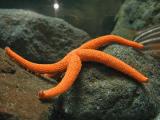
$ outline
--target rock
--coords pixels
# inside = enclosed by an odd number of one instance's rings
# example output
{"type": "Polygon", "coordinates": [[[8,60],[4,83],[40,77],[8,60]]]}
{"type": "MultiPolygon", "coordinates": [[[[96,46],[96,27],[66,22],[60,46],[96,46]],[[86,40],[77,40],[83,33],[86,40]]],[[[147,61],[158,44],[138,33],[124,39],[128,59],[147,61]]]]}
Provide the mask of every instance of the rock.
{"type": "Polygon", "coordinates": [[[138,83],[133,79],[115,70],[100,64],[90,63],[84,65],[81,73],[79,77],[73,86],[68,93],[61,97],[61,102],[57,103],[57,106],[54,106],[54,109],[52,115],[53,120],[71,120],[69,119],[76,120],[90,120],[88,119],[97,120],[151,120],[155,117],[158,112],[160,97],[160,71],[159,69],[160,67],[157,61],[152,58],[141,53],[129,47],[122,46],[118,45],[111,45],[104,50],[104,51],[124,61],[135,68],[139,71],[146,75],[149,79],[149,83],[138,83]]]}
{"type": "Polygon", "coordinates": [[[160,112],[158,115],[154,120],[160,120],[160,112]]]}
{"type": "Polygon", "coordinates": [[[148,27],[151,26],[155,25],[160,23],[160,4],[159,0],[126,0],[122,6],[117,16],[117,23],[114,28],[113,33],[116,34],[132,39],[134,38],[137,32],[138,31],[148,27]]]}
{"type": "Polygon", "coordinates": [[[61,19],[51,17],[47,17],[30,11],[11,9],[12,10],[2,10],[1,8],[0,13],[0,30],[1,28],[0,35],[0,43],[1,41],[0,47],[10,46],[12,48],[18,53],[24,57],[30,60],[35,62],[48,63],[52,63],[63,57],[64,55],[72,49],[77,47],[90,38],[88,34],[85,32],[72,26],[63,20],[61,19]]]}
{"type": "MultiPolygon", "coordinates": [[[[135,68],[149,78],[149,83],[138,83],[133,79],[117,71],[99,64],[95,63],[88,63],[83,66],[81,73],[75,84],[73,86],[65,95],[60,97],[57,103],[53,108],[52,118],[58,120],[86,120],[90,119],[95,120],[148,120],[159,119],[160,103],[160,70],[160,66],[159,62],[150,56],[144,54],[137,50],[131,48],[118,45],[111,45],[103,50],[110,54],[122,60],[135,68]]],[[[112,33],[120,35],[130,39],[133,39],[137,32],[138,31],[146,27],[154,25],[158,23],[160,19],[157,19],[159,15],[159,0],[126,0],[124,4],[120,10],[117,16],[117,23],[112,33]]]]}
{"type": "Polygon", "coordinates": [[[19,9],[31,10],[48,16],[55,16],[63,19],[73,25],[88,32],[91,36],[95,37],[103,34],[107,34],[111,32],[116,22],[114,18],[116,14],[124,0],[98,0],[87,0],[89,1],[81,0],[34,0],[1,0],[0,3],[0,8],[19,9]],[[53,5],[55,1],[58,1],[59,5],[59,9],[55,11],[53,5]]]}
{"type": "Polygon", "coordinates": [[[52,84],[46,81],[41,79],[21,68],[14,63],[9,60],[4,53],[4,52],[1,48],[0,51],[0,120],[49,120],[49,110],[50,104],[44,104],[38,99],[37,94],[38,90],[49,88],[53,86],[53,82],[52,84]]]}

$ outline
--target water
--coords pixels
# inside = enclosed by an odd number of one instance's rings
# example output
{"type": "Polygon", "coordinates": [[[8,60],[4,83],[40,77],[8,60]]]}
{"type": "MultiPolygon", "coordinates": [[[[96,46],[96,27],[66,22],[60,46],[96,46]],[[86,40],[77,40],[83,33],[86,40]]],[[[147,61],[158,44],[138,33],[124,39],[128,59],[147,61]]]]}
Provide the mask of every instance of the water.
{"type": "Polygon", "coordinates": [[[118,11],[124,0],[76,0],[18,0],[14,1],[10,0],[1,0],[0,8],[12,8],[25,9],[32,10],[45,15],[58,17],[63,19],[68,22],[74,26],[75,26],[86,31],[87,32],[93,37],[111,33],[113,29],[116,22],[116,21],[115,17],[118,11]],[[55,3],[59,6],[56,10],[54,7],[55,3]]]}

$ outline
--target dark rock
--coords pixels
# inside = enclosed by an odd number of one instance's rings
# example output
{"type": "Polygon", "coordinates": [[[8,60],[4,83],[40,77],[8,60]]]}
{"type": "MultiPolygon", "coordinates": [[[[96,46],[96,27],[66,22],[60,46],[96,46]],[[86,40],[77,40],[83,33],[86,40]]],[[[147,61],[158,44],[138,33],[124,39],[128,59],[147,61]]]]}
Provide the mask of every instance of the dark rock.
{"type": "Polygon", "coordinates": [[[50,104],[44,104],[39,100],[37,96],[37,92],[42,89],[46,89],[52,87],[53,83],[48,82],[39,78],[34,75],[29,73],[15,64],[15,63],[9,60],[4,53],[4,52],[1,48],[0,51],[0,120],[49,120],[49,108],[50,104]],[[10,71],[15,71],[13,72],[10,71]]]}
{"type": "Polygon", "coordinates": [[[151,26],[155,25],[160,23],[160,4],[159,0],[126,0],[122,6],[117,16],[117,23],[113,31],[114,34],[117,34],[128,38],[133,39],[137,32],[138,31],[148,27],[151,26]]]}
{"type": "Polygon", "coordinates": [[[89,35],[85,32],[74,27],[67,23],[63,20],[56,18],[48,17],[29,11],[10,9],[12,10],[0,10],[0,27],[1,31],[0,32],[0,43],[1,41],[0,47],[10,46],[12,48],[21,55],[29,60],[43,63],[56,61],[61,58],[68,52],[72,49],[77,47],[83,43],[85,41],[89,39],[89,35]]]}
{"type": "Polygon", "coordinates": [[[111,54],[116,57],[124,61],[135,68],[139,71],[146,75],[149,79],[149,83],[139,83],[135,82],[135,80],[130,77],[105,66],[100,64],[89,63],[84,66],[80,75],[76,82],[70,90],[66,95],[62,96],[62,102],[57,103],[59,107],[54,107],[53,115],[53,119],[60,120],[62,119],[67,120],[90,120],[88,119],[97,120],[151,120],[155,117],[158,112],[159,103],[160,97],[160,74],[159,67],[157,61],[150,57],[146,56],[139,52],[131,48],[118,45],[112,45],[103,50],[107,53],[111,54]]]}
{"type": "Polygon", "coordinates": [[[19,120],[19,119],[16,115],[15,117],[15,113],[12,113],[14,114],[7,112],[9,111],[3,111],[1,108],[0,113],[0,120],[19,120]]]}
{"type": "Polygon", "coordinates": [[[16,71],[13,64],[12,63],[8,61],[4,58],[1,56],[0,57],[0,61],[1,59],[0,66],[0,73],[7,73],[14,74],[16,71]]]}

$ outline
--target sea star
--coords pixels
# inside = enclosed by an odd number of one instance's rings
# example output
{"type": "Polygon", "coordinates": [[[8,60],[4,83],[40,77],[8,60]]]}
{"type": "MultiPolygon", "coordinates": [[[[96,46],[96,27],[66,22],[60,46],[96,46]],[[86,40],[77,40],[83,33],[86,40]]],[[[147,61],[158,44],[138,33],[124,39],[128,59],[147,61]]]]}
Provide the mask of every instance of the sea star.
{"type": "Polygon", "coordinates": [[[112,42],[116,42],[125,45],[140,49],[143,48],[143,45],[133,41],[128,40],[124,38],[114,35],[105,35],[107,36],[102,36],[94,39],[85,43],[78,48],[73,50],[66,55],[63,59],[58,62],[51,64],[41,64],[33,63],[25,59],[17,54],[8,47],[5,48],[6,53],[17,62],[19,63],[26,68],[32,71],[42,74],[48,74],[48,76],[53,75],[59,72],[63,72],[66,70],[65,76],[63,78],[60,83],[56,86],[47,90],[41,90],[38,95],[40,99],[45,99],[53,97],[61,94],[67,91],[72,85],[76,79],[81,69],[81,62],[84,61],[91,61],[98,62],[115,69],[124,73],[132,77],[139,82],[147,82],[148,80],[149,79],[135,69],[113,56],[97,50],[93,50],[112,42]]]}

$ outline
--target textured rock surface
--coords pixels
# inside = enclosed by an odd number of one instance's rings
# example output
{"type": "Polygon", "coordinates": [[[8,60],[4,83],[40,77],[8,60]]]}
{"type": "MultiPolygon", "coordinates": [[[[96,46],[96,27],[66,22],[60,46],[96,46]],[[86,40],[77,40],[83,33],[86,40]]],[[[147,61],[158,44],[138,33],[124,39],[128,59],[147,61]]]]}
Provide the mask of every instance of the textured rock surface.
{"type": "Polygon", "coordinates": [[[121,35],[125,37],[131,38],[132,39],[136,34],[137,30],[141,30],[149,26],[155,25],[160,23],[160,4],[159,0],[126,0],[122,7],[121,8],[117,16],[117,23],[114,29],[113,33],[121,35]]]}
{"type": "Polygon", "coordinates": [[[17,10],[11,9],[13,10],[0,10],[0,30],[1,28],[0,35],[0,47],[10,46],[12,48],[21,55],[28,59],[33,61],[44,62],[52,62],[61,58],[68,52],[72,49],[77,47],[83,43],[85,41],[89,39],[89,35],[85,32],[74,27],[62,20],[57,18],[47,17],[33,12],[21,10],[17,10]]]}
{"type": "Polygon", "coordinates": [[[37,96],[37,92],[42,89],[49,88],[53,86],[53,82],[52,84],[33,75],[22,69],[8,59],[4,53],[4,52],[1,48],[0,51],[0,120],[48,120],[49,112],[48,113],[49,105],[50,104],[44,104],[39,100],[37,96]]]}
{"type": "Polygon", "coordinates": [[[65,101],[59,103],[61,107],[57,107],[53,113],[53,119],[57,119],[62,120],[60,119],[70,120],[68,119],[77,120],[86,120],[90,119],[95,120],[140,120],[151,120],[155,117],[158,112],[159,103],[160,97],[160,73],[159,69],[160,67],[158,63],[152,58],[144,55],[136,51],[131,48],[126,47],[117,45],[112,45],[107,47],[104,51],[115,56],[129,64],[140,71],[148,77],[149,77],[149,82],[145,84],[136,83],[133,79],[117,71],[100,64],[95,64],[91,63],[86,65],[82,69],[81,74],[72,88],[62,99],[65,101]]]}

